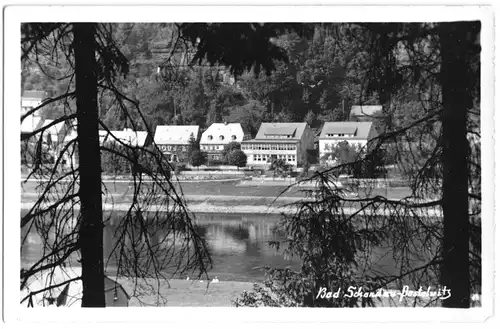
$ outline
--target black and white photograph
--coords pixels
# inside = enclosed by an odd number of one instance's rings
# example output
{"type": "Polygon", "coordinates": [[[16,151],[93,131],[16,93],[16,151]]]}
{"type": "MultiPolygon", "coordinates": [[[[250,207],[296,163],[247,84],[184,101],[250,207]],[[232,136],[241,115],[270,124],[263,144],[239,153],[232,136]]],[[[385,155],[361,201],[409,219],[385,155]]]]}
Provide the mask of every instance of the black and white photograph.
{"type": "Polygon", "coordinates": [[[312,7],[317,16],[300,18],[300,7],[291,8],[291,16],[274,7],[260,17],[264,7],[245,8],[187,7],[177,16],[174,9],[163,19],[158,12],[145,20],[146,7],[129,7],[124,15],[99,13],[99,7],[39,7],[40,19],[11,5],[4,18],[17,17],[4,27],[4,67],[13,66],[4,76],[4,114],[4,167],[4,220],[4,264],[4,284],[15,293],[3,304],[28,318],[40,309],[68,308],[123,308],[113,314],[128,315],[124,308],[212,309],[219,314],[274,308],[301,310],[315,308],[357,309],[359,316],[397,309],[437,310],[454,309],[456,322],[478,313],[481,321],[493,314],[493,251],[494,229],[493,196],[493,11],[474,6],[424,18],[433,9],[403,8],[399,17],[386,8],[369,8],[356,20],[356,9],[312,7]],[[371,20],[366,11],[387,12],[371,20]],[[327,20],[321,11],[330,11],[334,16],[327,20]],[[196,19],[189,19],[190,10],[197,10],[196,19]],[[13,137],[20,131],[20,143],[13,137]]]}

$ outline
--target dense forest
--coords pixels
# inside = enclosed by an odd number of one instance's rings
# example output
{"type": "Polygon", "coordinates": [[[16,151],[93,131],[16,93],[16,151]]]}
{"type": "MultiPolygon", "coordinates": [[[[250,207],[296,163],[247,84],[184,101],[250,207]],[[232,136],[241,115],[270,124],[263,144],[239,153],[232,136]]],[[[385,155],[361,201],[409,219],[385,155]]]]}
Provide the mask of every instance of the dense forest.
{"type": "MultiPolygon", "coordinates": [[[[179,46],[177,26],[173,24],[146,24],[124,23],[114,25],[114,36],[130,65],[130,72],[116,82],[118,88],[129,98],[137,102],[153,132],[157,124],[195,124],[204,129],[214,122],[240,122],[247,134],[255,135],[261,122],[307,122],[314,128],[319,128],[325,121],[344,121],[349,119],[350,106],[358,104],[374,105],[379,103],[376,92],[370,93],[361,92],[366,86],[364,79],[366,52],[358,40],[348,38],[326,24],[314,26],[312,34],[300,36],[295,32],[287,32],[274,41],[287,52],[288,62],[275,61],[276,71],[244,73],[236,78],[224,66],[211,66],[191,60],[192,45],[186,42],[179,46]]],[[[65,74],[68,70],[63,59],[51,62],[32,58],[24,63],[22,85],[23,90],[45,90],[51,98],[65,93],[73,82],[65,74]]],[[[100,117],[111,129],[122,129],[130,126],[120,108],[107,93],[103,92],[99,96],[100,117]]],[[[49,119],[54,119],[64,111],[73,111],[74,105],[69,101],[45,108],[42,115],[49,119]]],[[[410,104],[416,100],[407,95],[401,95],[405,106],[400,107],[413,119],[416,113],[410,104]]],[[[376,123],[381,133],[390,122],[395,120],[382,120],[376,123]]],[[[138,129],[146,129],[137,119],[138,129]]]]}

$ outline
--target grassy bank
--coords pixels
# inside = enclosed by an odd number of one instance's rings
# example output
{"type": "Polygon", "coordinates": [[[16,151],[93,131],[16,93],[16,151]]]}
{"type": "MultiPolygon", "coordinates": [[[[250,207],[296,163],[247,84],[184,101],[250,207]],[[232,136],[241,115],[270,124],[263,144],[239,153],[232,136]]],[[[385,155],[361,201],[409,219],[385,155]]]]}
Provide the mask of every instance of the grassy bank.
{"type": "MultiPolygon", "coordinates": [[[[170,283],[162,282],[159,289],[160,294],[167,299],[167,304],[158,304],[158,294],[139,295],[131,298],[129,306],[134,307],[155,306],[192,307],[235,307],[233,301],[241,295],[245,290],[250,292],[253,288],[253,283],[247,282],[237,282],[223,281],[216,283],[201,282],[198,280],[179,280],[175,279],[168,282],[170,283]]],[[[391,297],[387,296],[379,298],[374,298],[375,307],[421,307],[438,306],[439,302],[431,302],[432,298],[428,297],[423,297],[417,298],[408,296],[401,298],[402,291],[398,290],[387,291],[397,294],[391,297]]],[[[134,289],[135,283],[131,280],[118,280],[130,295],[134,296],[134,289]]],[[[471,306],[478,307],[481,305],[480,301],[474,301],[471,306]]],[[[156,286],[156,282],[153,280],[147,282],[156,286]]]]}
{"type": "MultiPolygon", "coordinates": [[[[190,198],[197,202],[196,198],[211,197],[213,202],[233,200],[240,197],[254,197],[253,201],[260,197],[260,205],[269,205],[276,197],[280,196],[280,200],[286,203],[291,200],[295,201],[299,198],[304,198],[303,187],[295,187],[284,192],[287,186],[260,185],[260,186],[245,185],[246,182],[232,181],[210,182],[193,181],[174,184],[176,188],[181,189],[189,203],[190,198]]],[[[114,196],[115,201],[119,202],[125,202],[133,196],[133,187],[131,183],[118,181],[104,182],[106,192],[114,196]]],[[[409,195],[411,191],[407,188],[378,188],[380,189],[367,190],[371,196],[378,195],[391,199],[399,199],[409,195]]],[[[31,181],[21,184],[22,191],[22,199],[28,201],[30,198],[23,197],[35,192],[39,183],[35,181],[31,181]]],[[[359,192],[361,197],[366,197],[362,190],[359,192]]],[[[258,203],[252,203],[251,205],[255,205],[258,203]]]]}
{"type": "MultiPolygon", "coordinates": [[[[215,283],[210,283],[207,281],[200,282],[199,280],[184,280],[174,279],[167,282],[163,281],[160,286],[160,294],[167,299],[167,306],[181,306],[216,307],[229,307],[234,306],[233,301],[245,290],[252,290],[253,284],[249,282],[234,282],[226,281],[215,283]]],[[[141,295],[139,289],[135,292],[138,296],[134,298],[134,281],[124,279],[118,281],[132,297],[130,301],[130,306],[134,307],[141,306],[157,306],[158,296],[149,294],[141,295]]],[[[147,282],[155,286],[157,284],[154,280],[147,282]]]]}

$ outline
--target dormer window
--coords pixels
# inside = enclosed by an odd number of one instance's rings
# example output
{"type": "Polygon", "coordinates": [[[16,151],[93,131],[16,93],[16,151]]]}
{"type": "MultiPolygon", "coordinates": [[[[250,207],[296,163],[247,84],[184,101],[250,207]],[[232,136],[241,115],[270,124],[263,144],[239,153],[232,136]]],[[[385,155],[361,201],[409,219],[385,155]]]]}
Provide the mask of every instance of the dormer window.
{"type": "Polygon", "coordinates": [[[219,138],[220,140],[224,140],[224,136],[222,135],[220,135],[219,138]]]}
{"type": "Polygon", "coordinates": [[[212,135],[208,135],[207,139],[208,137],[208,140],[212,140],[213,138],[213,136],[212,135]]]}

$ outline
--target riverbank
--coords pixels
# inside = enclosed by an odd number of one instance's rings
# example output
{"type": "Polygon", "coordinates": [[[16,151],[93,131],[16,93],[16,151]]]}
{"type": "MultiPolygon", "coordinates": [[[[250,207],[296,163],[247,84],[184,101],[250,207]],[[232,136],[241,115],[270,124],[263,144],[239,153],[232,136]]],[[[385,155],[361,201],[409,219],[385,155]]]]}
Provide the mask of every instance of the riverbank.
{"type": "MultiPolygon", "coordinates": [[[[145,279],[135,279],[108,277],[120,284],[130,298],[128,307],[235,307],[234,301],[246,291],[252,291],[254,286],[253,282],[241,282],[225,281],[213,282],[205,280],[191,280],[171,279],[167,280],[145,279]]],[[[431,307],[439,306],[439,302],[432,301],[433,297],[427,296],[427,290],[411,290],[408,286],[400,290],[382,290],[373,296],[374,307],[431,307]]],[[[477,294],[471,295],[472,307],[481,307],[481,296],[477,294]]],[[[328,299],[328,293],[335,293],[323,289],[318,291],[318,295],[328,299]]],[[[73,292],[72,298],[81,298],[81,286],[73,292]]],[[[65,277],[56,281],[63,281],[73,277],[72,272],[66,272],[65,277]]],[[[358,289],[340,292],[345,295],[354,294],[358,289]]],[[[437,293],[438,289],[430,289],[429,293],[437,293]]],[[[61,288],[55,288],[55,293],[60,293],[61,288]]],[[[443,297],[450,293],[443,290],[443,297]]]]}
{"type": "MultiPolygon", "coordinates": [[[[192,182],[179,184],[188,208],[192,213],[255,214],[272,214],[291,213],[295,212],[297,208],[291,204],[304,200],[307,197],[300,186],[286,190],[286,186],[249,186],[236,181],[206,182],[196,182],[192,182]]],[[[104,182],[106,193],[103,197],[103,211],[119,211],[128,210],[133,201],[134,195],[134,187],[127,182],[118,181],[114,182],[104,182]]],[[[410,191],[406,188],[392,188],[390,189],[376,189],[367,191],[361,198],[367,198],[376,195],[392,200],[400,200],[409,195],[410,191]]],[[[29,209],[37,200],[40,193],[35,182],[22,183],[22,191],[21,195],[22,209],[29,209]]],[[[353,214],[357,212],[360,204],[352,204],[346,203],[343,209],[346,214],[353,214]]],[[[144,211],[172,211],[172,207],[159,206],[151,205],[144,211]]],[[[420,212],[424,215],[441,215],[440,211],[422,209],[415,209],[415,212],[420,212]]],[[[390,215],[388,208],[387,210],[378,210],[377,214],[390,215]]]]}
{"type": "MultiPolygon", "coordinates": [[[[297,207],[288,203],[281,205],[277,203],[266,205],[247,205],[237,201],[237,205],[232,206],[211,204],[207,202],[197,203],[187,203],[187,210],[193,213],[209,213],[232,214],[292,214],[297,211],[297,207]]],[[[382,216],[393,216],[391,209],[377,209],[375,212],[368,209],[361,211],[357,208],[351,207],[345,207],[340,210],[346,215],[359,215],[382,216]]],[[[417,216],[442,217],[442,210],[438,208],[433,209],[421,208],[417,208],[405,216],[417,216]]],[[[102,211],[129,211],[131,203],[103,203],[102,211]]],[[[179,207],[156,205],[151,205],[142,210],[153,212],[170,212],[179,207]]],[[[21,202],[21,210],[31,209],[36,202],[21,202]]],[[[79,205],[67,205],[75,210],[79,210],[79,205]]],[[[227,196],[228,203],[233,196],[227,196]]],[[[254,197],[248,197],[251,201],[254,197]]]]}
{"type": "MultiPolygon", "coordinates": [[[[118,281],[124,288],[131,297],[129,304],[130,307],[153,306],[158,306],[159,296],[166,298],[167,302],[165,306],[182,307],[230,307],[235,306],[233,302],[237,298],[245,291],[250,291],[253,287],[253,283],[247,282],[242,282],[222,281],[215,283],[204,280],[186,280],[174,279],[160,282],[159,290],[160,294],[141,293],[139,288],[134,294],[135,284],[134,280],[128,279],[119,279],[118,281]]],[[[151,284],[155,288],[158,283],[153,279],[147,281],[147,284],[151,284]]]]}
{"type": "MultiPolygon", "coordinates": [[[[245,179],[242,177],[229,177],[219,176],[215,177],[211,176],[183,176],[177,177],[173,176],[172,183],[177,183],[216,182],[238,182],[245,179]]],[[[132,183],[135,181],[127,176],[102,176],[102,183],[132,183]]],[[[26,176],[21,178],[21,183],[30,182],[47,182],[50,180],[47,178],[29,178],[29,180],[26,176]]],[[[150,179],[143,179],[142,182],[145,183],[151,183],[154,181],[150,179]]],[[[71,182],[71,179],[61,179],[60,182],[71,182]]]]}
{"type": "MultiPolygon", "coordinates": [[[[135,285],[134,280],[120,279],[117,280],[132,297],[129,303],[129,307],[153,307],[157,306],[178,307],[235,307],[234,301],[241,296],[244,291],[252,291],[254,284],[250,282],[240,282],[222,281],[215,283],[197,280],[182,280],[176,279],[165,281],[161,281],[159,287],[159,295],[155,293],[143,294],[133,298],[135,285]],[[158,304],[160,297],[166,298],[166,304],[158,304]]],[[[373,296],[374,307],[439,307],[439,302],[433,301],[433,298],[425,295],[427,290],[423,291],[418,299],[417,292],[406,287],[401,290],[380,290],[380,298],[373,296]]],[[[472,302],[472,307],[480,307],[481,303],[481,296],[476,294],[471,296],[472,302]]],[[[154,287],[158,284],[155,280],[145,281],[154,287]]],[[[431,289],[434,294],[438,291],[431,289]]],[[[352,292],[343,292],[349,294],[352,292]]]]}
{"type": "MultiPolygon", "coordinates": [[[[260,205],[249,205],[227,206],[223,206],[204,203],[198,203],[196,204],[188,204],[187,209],[193,213],[209,213],[232,214],[272,214],[291,213],[293,209],[289,206],[281,206],[283,207],[260,205]]],[[[130,204],[120,203],[114,204],[104,203],[102,207],[103,211],[128,211],[130,208],[130,204]]],[[[143,209],[144,211],[159,212],[166,212],[173,211],[174,208],[170,206],[163,206],[153,205],[143,209]]],[[[32,208],[35,204],[35,202],[21,202],[21,210],[27,210],[32,208]]],[[[79,210],[80,209],[79,205],[70,206],[75,210],[79,210]]]]}

